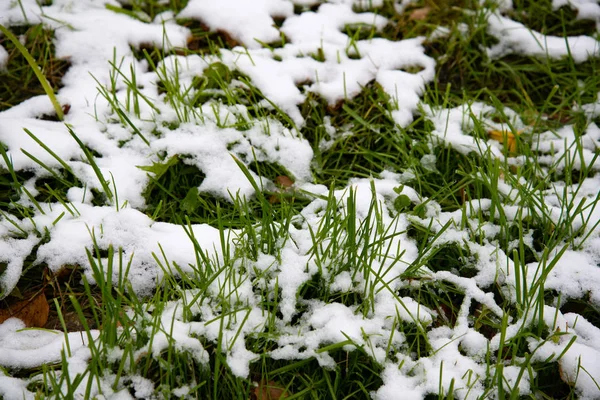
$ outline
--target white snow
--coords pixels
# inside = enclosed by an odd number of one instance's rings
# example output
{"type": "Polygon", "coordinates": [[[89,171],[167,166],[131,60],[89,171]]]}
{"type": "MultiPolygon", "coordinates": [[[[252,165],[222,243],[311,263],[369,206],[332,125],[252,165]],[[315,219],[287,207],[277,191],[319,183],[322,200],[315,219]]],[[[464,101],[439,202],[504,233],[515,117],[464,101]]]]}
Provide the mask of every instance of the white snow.
{"type": "Polygon", "coordinates": [[[500,41],[487,50],[488,55],[493,59],[500,58],[512,54],[519,54],[554,59],[564,58],[570,55],[575,63],[582,63],[591,58],[597,58],[600,54],[600,43],[594,38],[587,36],[560,37],[544,35],[531,29],[520,23],[496,13],[488,18],[488,33],[500,41]]]}
{"type": "Polygon", "coordinates": [[[5,48],[1,45],[0,46],[0,71],[4,70],[5,69],[8,62],[9,55],[5,48]]]}
{"type": "Polygon", "coordinates": [[[293,15],[293,3],[282,0],[259,0],[250,2],[237,0],[228,0],[216,2],[211,0],[190,0],[185,9],[179,13],[178,17],[199,19],[212,30],[226,32],[248,48],[261,48],[261,43],[271,43],[277,41],[281,38],[278,30],[273,26],[275,23],[272,17],[289,17],[293,15]]]}
{"type": "MultiPolygon", "coordinates": [[[[583,19],[594,20],[598,21],[600,18],[600,6],[596,0],[553,0],[552,5],[553,9],[557,10],[563,6],[567,6],[577,11],[577,19],[583,19]]],[[[600,23],[599,25],[597,21],[597,27],[600,27],[600,23]]]]}
{"type": "MultiPolygon", "coordinates": [[[[88,344],[87,335],[82,335],[77,332],[68,333],[68,340],[63,333],[40,330],[23,330],[25,326],[23,322],[15,318],[11,318],[0,325],[0,347],[2,351],[0,355],[0,365],[5,367],[21,369],[26,368],[33,368],[45,363],[53,363],[61,361],[61,354],[64,350],[65,346],[65,341],[67,339],[72,353],[88,344]]],[[[98,331],[91,331],[91,335],[94,339],[98,337],[98,331]]]]}

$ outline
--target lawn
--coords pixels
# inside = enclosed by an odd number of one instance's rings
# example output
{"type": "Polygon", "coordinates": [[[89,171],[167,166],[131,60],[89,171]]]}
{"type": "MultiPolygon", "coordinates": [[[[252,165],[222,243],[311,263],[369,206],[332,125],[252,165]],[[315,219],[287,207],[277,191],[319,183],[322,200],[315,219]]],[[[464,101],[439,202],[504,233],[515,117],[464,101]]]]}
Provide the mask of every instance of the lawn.
{"type": "Polygon", "coordinates": [[[600,2],[590,0],[4,0],[0,10],[0,399],[357,399],[600,399],[600,2]]]}

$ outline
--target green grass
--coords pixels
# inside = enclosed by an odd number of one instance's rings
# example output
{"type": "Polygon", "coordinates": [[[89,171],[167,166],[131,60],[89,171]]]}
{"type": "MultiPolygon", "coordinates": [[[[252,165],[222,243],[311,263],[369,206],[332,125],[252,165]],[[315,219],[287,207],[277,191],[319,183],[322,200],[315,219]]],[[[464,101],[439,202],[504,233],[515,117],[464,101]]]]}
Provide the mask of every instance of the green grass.
{"type": "MultiPolygon", "coordinates": [[[[31,97],[39,95],[46,94],[44,87],[21,51],[15,46],[13,42],[3,35],[0,39],[0,43],[7,51],[9,56],[7,65],[5,69],[0,70],[0,111],[5,110],[31,97]]],[[[10,27],[13,35],[22,35],[25,47],[47,80],[51,88],[59,89],[62,77],[70,66],[68,62],[54,57],[53,32],[45,29],[42,25],[30,25],[32,26],[10,27]]]]}
{"type": "Polygon", "coordinates": [[[172,11],[175,15],[185,8],[188,2],[187,0],[170,0],[166,1],[144,0],[134,0],[128,2],[118,7],[111,5],[106,5],[106,8],[114,12],[126,15],[143,22],[151,22],[159,15],[167,11],[172,11]]]}
{"type": "MultiPolygon", "coordinates": [[[[397,14],[389,1],[375,11],[392,21],[382,32],[349,25],[344,32],[357,41],[379,36],[395,40],[430,34],[441,24],[450,28],[447,37],[425,41],[426,52],[437,59],[436,78],[423,95],[423,106],[413,123],[403,129],[392,122],[390,99],[376,83],[367,84],[359,95],[332,106],[310,92],[300,110],[307,123],[298,132],[313,148],[313,182],[330,188],[329,194],[320,196],[275,186],[264,187],[252,179],[249,170],[274,182],[291,173],[279,164],[241,159],[239,166],[257,190],[255,198],[220,198],[197,191],[205,174],[186,160],[187,155],[159,156],[156,163],[142,167],[150,178],[143,195],[147,205],[143,211],[155,221],[182,224],[195,245],[197,264],[190,275],[162,254],[154,254],[163,275],[155,291],[147,298],[138,297],[127,279],[129,261],[118,248],[89,248],[87,266],[68,266],[62,274],[50,275],[44,265],[33,264],[36,249],[29,256],[20,283],[3,302],[7,304],[25,293],[44,289],[53,309],[47,328],[91,334],[90,329],[101,328],[84,373],[70,371],[68,348],[60,363],[26,371],[8,371],[13,377],[35,376],[28,387],[41,398],[72,398],[76,391],[88,396],[99,379],[112,383],[112,390],[135,392],[137,374],[153,382],[156,394],[171,398],[176,388],[185,388],[192,399],[256,398],[256,382],[268,382],[289,392],[288,399],[367,398],[382,385],[383,366],[374,355],[372,338],[365,334],[362,342],[318,343],[320,350],[331,356],[332,368],[322,368],[315,357],[287,360],[271,357],[283,336],[282,325],[299,329],[315,302],[344,304],[364,318],[371,318],[376,296],[387,292],[411,317],[397,315],[391,322],[392,331],[402,335],[403,343],[386,350],[383,361],[396,362],[404,357],[413,361],[436,354],[427,334],[434,328],[454,328],[464,314],[473,329],[488,339],[501,336],[499,348],[488,348],[483,358],[488,367],[486,375],[477,378],[486,398],[578,398],[575,390],[562,380],[556,360],[532,361],[531,340],[556,342],[565,332],[550,332],[543,322],[543,307],[565,299],[560,312],[576,312],[600,328],[600,308],[583,292],[581,298],[567,299],[545,288],[545,281],[557,260],[551,253],[580,249],[597,222],[587,219],[578,230],[572,223],[599,202],[596,196],[584,203],[565,193],[561,217],[553,216],[543,198],[560,180],[578,194],[584,181],[596,174],[591,162],[575,169],[576,161],[582,158],[582,134],[591,122],[572,106],[594,101],[600,85],[599,59],[576,65],[567,59],[550,61],[516,55],[490,61],[481,49],[495,43],[485,30],[486,10],[476,1],[422,1],[412,5],[405,14],[397,14]],[[495,108],[491,121],[511,123],[503,107],[512,108],[529,130],[517,138],[516,152],[504,147],[504,159],[483,150],[464,154],[449,145],[432,141],[433,123],[426,110],[453,107],[483,101],[495,108]],[[478,299],[468,297],[462,284],[430,276],[442,270],[463,278],[476,279],[480,269],[478,248],[491,244],[500,256],[498,268],[514,265],[515,288],[494,280],[485,288],[502,310],[500,315],[478,299]],[[315,265],[308,279],[296,289],[295,315],[285,315],[278,272],[285,267],[282,250],[303,229],[310,232],[312,246],[303,253],[315,265]],[[408,173],[393,195],[371,203],[369,213],[357,222],[356,192],[349,189],[343,199],[339,192],[354,178],[380,178],[382,171],[408,173]],[[549,164],[540,162],[541,153],[536,150],[535,134],[567,124],[574,124],[578,139],[562,158],[549,164]],[[189,224],[207,223],[221,230],[224,256],[219,260],[210,257],[191,234],[189,224]],[[192,352],[172,337],[173,321],[218,326],[218,335],[189,331],[187,339],[202,345],[203,353],[192,352]],[[235,346],[241,343],[256,355],[247,378],[236,377],[227,363],[235,346]],[[399,277],[385,274],[399,265],[403,247],[393,248],[393,239],[403,235],[415,245],[416,258],[399,277]],[[515,366],[530,383],[532,395],[522,397],[506,382],[502,370],[515,366]],[[430,322],[408,312],[407,298],[436,313],[430,322]],[[262,313],[262,329],[241,333],[246,321],[257,306],[262,313]],[[426,6],[432,8],[424,20],[409,19],[410,11],[426,6]],[[335,281],[349,275],[351,287],[334,289],[335,281]],[[307,220],[308,205],[317,207],[318,222],[307,220]],[[498,186],[499,180],[513,190],[512,196],[504,196],[498,186]],[[244,295],[243,285],[250,285],[256,304],[244,295]],[[520,324],[516,335],[505,337],[511,324],[520,324]],[[181,315],[168,314],[174,303],[183,309],[181,315]],[[82,272],[82,267],[90,267],[95,285],[82,272]],[[525,282],[528,268],[536,269],[533,281],[525,282]],[[448,217],[443,224],[436,224],[431,215],[448,217]],[[150,350],[158,340],[166,341],[154,354],[150,350]],[[259,261],[268,256],[272,263],[266,270],[259,261]],[[455,241],[443,241],[444,233],[455,233],[455,241]],[[406,222],[405,230],[395,231],[394,225],[406,222]],[[534,316],[531,324],[522,323],[528,314],[534,316]],[[418,201],[408,197],[413,189],[418,201]]],[[[294,125],[282,110],[256,105],[265,98],[246,75],[214,62],[186,88],[157,65],[167,54],[154,48],[134,49],[137,59],[146,59],[159,78],[158,88],[176,112],[176,121],[156,121],[168,129],[203,118],[197,107],[208,102],[245,106],[248,114],[219,125],[242,130],[271,118],[294,130],[294,125]]],[[[68,168],[47,169],[46,176],[34,180],[38,195],[28,194],[25,184],[34,174],[10,169],[0,172],[0,213],[13,221],[15,239],[28,234],[20,227],[42,208],[39,204],[60,203],[77,215],[66,199],[66,190],[82,185],[68,168]],[[16,202],[28,198],[29,207],[16,202]]],[[[572,10],[551,11],[550,1],[516,1],[510,17],[549,35],[596,35],[592,24],[575,22],[572,10]]],[[[44,91],[24,60],[5,38],[0,40],[10,53],[8,68],[0,74],[0,112],[44,91]]],[[[38,26],[10,28],[26,37],[26,46],[55,89],[68,64],[53,57],[52,33],[38,26]]],[[[102,88],[100,94],[111,103],[116,120],[146,141],[154,133],[135,131],[141,97],[133,76],[129,82],[132,103],[122,104],[116,100],[115,87],[102,88]]],[[[177,21],[193,30],[190,48],[174,50],[182,54],[212,54],[235,45],[227,35],[210,32],[195,21],[177,21]]],[[[146,22],[167,9],[181,10],[186,3],[172,0],[166,6],[153,1],[136,1],[119,11],[146,22]]],[[[94,190],[94,205],[120,206],[110,183],[99,173],[91,149],[80,143],[87,161],[94,169],[103,190],[94,190]]],[[[471,135],[484,141],[490,135],[483,118],[473,115],[471,135]]],[[[427,398],[454,398],[457,394],[443,386],[427,398]]],[[[127,75],[113,59],[114,75],[127,75]]],[[[12,165],[4,150],[5,165],[12,165]]]]}

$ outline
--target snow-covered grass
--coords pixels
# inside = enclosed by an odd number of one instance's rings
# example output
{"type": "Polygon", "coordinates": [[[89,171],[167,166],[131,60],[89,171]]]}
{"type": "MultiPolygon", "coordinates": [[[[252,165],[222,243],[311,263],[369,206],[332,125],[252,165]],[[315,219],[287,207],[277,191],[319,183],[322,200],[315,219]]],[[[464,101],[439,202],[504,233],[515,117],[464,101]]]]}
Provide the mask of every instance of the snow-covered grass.
{"type": "Polygon", "coordinates": [[[521,1],[210,0],[50,1],[19,0],[0,4],[0,24],[13,34],[0,35],[0,290],[3,311],[19,300],[46,294],[51,316],[43,327],[28,327],[15,317],[0,324],[0,398],[16,398],[358,398],[389,399],[600,398],[600,160],[600,55],[599,51],[600,7],[597,1],[521,1]],[[38,79],[28,61],[34,61],[48,80],[38,79]],[[47,87],[54,88],[60,108],[54,106],[47,87]]]}

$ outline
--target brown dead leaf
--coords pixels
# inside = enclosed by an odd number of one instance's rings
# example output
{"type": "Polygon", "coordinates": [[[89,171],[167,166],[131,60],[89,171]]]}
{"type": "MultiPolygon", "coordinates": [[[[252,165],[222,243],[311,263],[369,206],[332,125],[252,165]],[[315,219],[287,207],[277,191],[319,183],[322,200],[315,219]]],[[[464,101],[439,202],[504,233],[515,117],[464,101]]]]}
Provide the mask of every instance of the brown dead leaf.
{"type": "Polygon", "coordinates": [[[430,13],[431,9],[430,7],[423,7],[414,10],[410,13],[409,18],[409,19],[414,21],[419,20],[425,20],[429,13],[430,13]]]}
{"type": "Polygon", "coordinates": [[[52,281],[61,282],[67,282],[75,270],[79,267],[70,265],[63,265],[59,270],[53,271],[48,268],[44,269],[44,277],[48,282],[52,281]]]}
{"type": "Polygon", "coordinates": [[[561,359],[558,363],[558,370],[560,378],[563,382],[570,386],[574,386],[577,380],[577,377],[572,375],[567,372],[569,371],[565,371],[564,361],[563,360],[565,359],[561,359]]]}
{"type": "Polygon", "coordinates": [[[274,194],[270,196],[269,197],[268,202],[271,204],[276,204],[280,202],[280,196],[278,194],[274,194]]]}
{"type": "Polygon", "coordinates": [[[545,115],[547,119],[560,122],[562,124],[566,124],[570,123],[573,119],[573,115],[569,108],[568,110],[561,110],[557,112],[555,112],[549,115],[545,115]]]}
{"type": "Polygon", "coordinates": [[[268,200],[270,204],[275,204],[280,202],[281,196],[285,193],[289,193],[293,192],[292,186],[294,185],[294,181],[290,177],[281,175],[275,178],[275,183],[278,188],[277,192],[271,195],[268,200]]]}
{"type": "Polygon", "coordinates": [[[8,319],[13,317],[21,319],[27,327],[44,327],[47,323],[49,312],[49,306],[44,292],[42,291],[29,299],[20,301],[13,304],[8,307],[0,309],[0,323],[2,323],[8,319]]]}
{"type": "Polygon", "coordinates": [[[261,381],[251,392],[251,400],[278,400],[287,398],[290,394],[284,387],[272,381],[264,382],[266,381],[261,381]]]}
{"type": "Polygon", "coordinates": [[[331,113],[332,114],[337,112],[342,109],[344,102],[343,100],[340,100],[335,103],[335,104],[327,106],[327,112],[331,113]]]}
{"type": "Polygon", "coordinates": [[[279,186],[285,189],[289,188],[293,186],[294,182],[292,179],[287,176],[284,176],[280,175],[275,178],[275,183],[279,186]]]}

